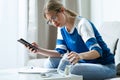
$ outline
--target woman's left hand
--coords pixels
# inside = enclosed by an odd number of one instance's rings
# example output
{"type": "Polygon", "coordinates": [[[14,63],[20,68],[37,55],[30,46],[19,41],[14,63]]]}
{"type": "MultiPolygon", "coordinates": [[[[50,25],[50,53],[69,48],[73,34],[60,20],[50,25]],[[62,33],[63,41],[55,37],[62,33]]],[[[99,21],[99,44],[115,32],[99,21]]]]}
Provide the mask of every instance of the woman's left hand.
{"type": "Polygon", "coordinates": [[[75,52],[71,52],[68,54],[68,58],[69,60],[72,64],[76,64],[80,59],[79,54],[75,52]]]}

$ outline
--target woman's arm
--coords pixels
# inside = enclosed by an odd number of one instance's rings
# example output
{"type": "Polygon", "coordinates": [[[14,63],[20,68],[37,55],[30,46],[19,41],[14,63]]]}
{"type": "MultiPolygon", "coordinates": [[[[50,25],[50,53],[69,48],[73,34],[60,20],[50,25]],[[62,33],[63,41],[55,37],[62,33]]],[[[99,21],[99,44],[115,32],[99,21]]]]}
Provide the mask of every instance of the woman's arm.
{"type": "Polygon", "coordinates": [[[36,53],[38,54],[45,55],[43,56],[55,57],[61,57],[61,53],[60,55],[56,50],[50,50],[42,48],[39,48],[38,52],[36,53]]]}
{"type": "Polygon", "coordinates": [[[27,45],[28,50],[32,53],[40,54],[44,56],[51,57],[61,57],[61,53],[60,55],[56,50],[51,50],[38,47],[38,45],[34,42],[31,44],[37,48],[38,49],[34,49],[28,46],[27,45]]]}
{"type": "Polygon", "coordinates": [[[93,27],[88,20],[84,19],[81,19],[80,23],[78,25],[78,29],[77,27],[78,31],[78,32],[81,36],[83,40],[87,47],[88,47],[89,51],[84,52],[80,53],[71,52],[68,56],[68,57],[73,64],[77,63],[79,59],[80,61],[81,59],[90,60],[98,58],[102,56],[102,49],[100,45],[98,43],[94,32],[93,27]]]}
{"type": "Polygon", "coordinates": [[[100,54],[95,50],[90,50],[92,51],[84,52],[79,54],[79,59],[83,59],[87,60],[99,58],[100,56],[100,54]]]}
{"type": "Polygon", "coordinates": [[[92,50],[90,51],[81,53],[71,52],[68,54],[68,58],[72,64],[74,64],[78,62],[79,60],[83,59],[88,60],[95,59],[100,57],[100,55],[96,50],[92,50]]]}
{"type": "Polygon", "coordinates": [[[98,39],[99,35],[96,37],[97,30],[96,32],[95,29],[92,27],[94,27],[88,20],[84,19],[82,19],[81,22],[82,23],[78,26],[80,27],[78,31],[79,31],[79,33],[81,36],[84,42],[89,50],[88,54],[89,53],[90,53],[94,55],[96,54],[94,53],[98,53],[101,57],[102,55],[103,52],[101,51],[103,51],[101,47],[98,42],[99,37],[98,39]]]}

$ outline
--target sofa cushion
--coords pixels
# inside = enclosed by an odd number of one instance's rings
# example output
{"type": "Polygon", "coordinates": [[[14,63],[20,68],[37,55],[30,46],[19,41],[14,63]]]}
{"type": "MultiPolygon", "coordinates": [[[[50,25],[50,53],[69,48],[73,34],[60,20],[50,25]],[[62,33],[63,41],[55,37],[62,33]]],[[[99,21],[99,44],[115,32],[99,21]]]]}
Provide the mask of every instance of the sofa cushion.
{"type": "Polygon", "coordinates": [[[114,55],[115,53],[116,47],[119,39],[118,38],[113,36],[109,34],[109,31],[108,33],[104,32],[101,28],[100,30],[100,34],[101,32],[102,37],[106,44],[107,44],[108,48],[110,48],[110,50],[114,55]]]}
{"type": "Polygon", "coordinates": [[[113,38],[112,36],[104,34],[104,33],[101,34],[105,36],[102,36],[103,40],[104,40],[108,47],[109,49],[110,47],[110,51],[114,54],[115,54],[117,44],[119,39],[117,38],[113,38]]]}

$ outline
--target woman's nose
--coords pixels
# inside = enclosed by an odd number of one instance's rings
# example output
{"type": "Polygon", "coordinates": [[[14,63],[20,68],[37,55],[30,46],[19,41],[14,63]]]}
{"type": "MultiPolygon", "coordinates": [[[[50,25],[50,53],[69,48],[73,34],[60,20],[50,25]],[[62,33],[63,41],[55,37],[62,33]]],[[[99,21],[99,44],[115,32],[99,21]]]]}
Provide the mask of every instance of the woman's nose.
{"type": "Polygon", "coordinates": [[[53,25],[56,25],[57,23],[58,22],[54,20],[53,22],[52,20],[53,25]]]}

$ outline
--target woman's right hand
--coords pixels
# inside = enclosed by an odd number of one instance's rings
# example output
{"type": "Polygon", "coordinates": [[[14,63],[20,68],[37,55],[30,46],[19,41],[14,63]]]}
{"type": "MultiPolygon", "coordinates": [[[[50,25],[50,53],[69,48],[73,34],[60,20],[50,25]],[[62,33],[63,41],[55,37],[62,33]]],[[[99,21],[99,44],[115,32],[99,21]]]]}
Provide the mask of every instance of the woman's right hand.
{"type": "Polygon", "coordinates": [[[35,53],[39,52],[39,47],[37,43],[34,42],[31,44],[35,47],[26,46],[31,53],[35,53]]]}

